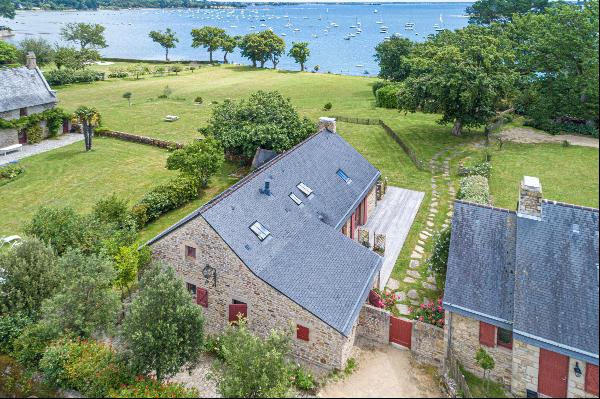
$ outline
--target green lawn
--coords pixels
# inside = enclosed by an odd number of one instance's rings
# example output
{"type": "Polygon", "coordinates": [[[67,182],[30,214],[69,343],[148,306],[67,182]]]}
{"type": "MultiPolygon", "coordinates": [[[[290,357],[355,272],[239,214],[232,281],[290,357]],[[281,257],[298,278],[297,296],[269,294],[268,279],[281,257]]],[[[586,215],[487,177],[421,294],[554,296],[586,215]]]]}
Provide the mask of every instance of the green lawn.
{"type": "Polygon", "coordinates": [[[476,375],[465,370],[461,366],[461,370],[469,387],[472,397],[477,398],[504,398],[508,397],[506,392],[499,383],[492,381],[486,381],[476,375]]]}

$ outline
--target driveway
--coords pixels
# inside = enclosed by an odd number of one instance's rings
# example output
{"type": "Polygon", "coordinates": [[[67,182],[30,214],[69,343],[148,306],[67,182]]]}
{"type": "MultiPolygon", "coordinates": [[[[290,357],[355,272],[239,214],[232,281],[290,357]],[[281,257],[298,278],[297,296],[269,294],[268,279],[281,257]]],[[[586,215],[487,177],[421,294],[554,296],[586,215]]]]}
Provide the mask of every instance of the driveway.
{"type": "Polygon", "coordinates": [[[378,398],[422,398],[445,397],[439,386],[438,380],[431,371],[419,365],[413,358],[409,350],[395,348],[389,346],[379,349],[361,349],[358,359],[358,368],[349,376],[339,381],[330,383],[319,392],[318,397],[331,397],[378,398]]]}

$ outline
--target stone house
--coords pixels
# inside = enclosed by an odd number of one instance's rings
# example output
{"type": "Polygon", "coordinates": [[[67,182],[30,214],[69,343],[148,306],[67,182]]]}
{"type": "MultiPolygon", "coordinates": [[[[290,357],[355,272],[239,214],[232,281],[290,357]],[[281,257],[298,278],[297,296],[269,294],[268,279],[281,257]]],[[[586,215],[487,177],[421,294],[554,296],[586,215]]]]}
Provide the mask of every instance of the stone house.
{"type": "MultiPolygon", "coordinates": [[[[18,119],[25,116],[36,114],[55,107],[58,101],[56,94],[49,86],[41,71],[37,68],[36,59],[34,53],[28,53],[26,67],[12,68],[0,68],[0,118],[9,121],[18,119]]],[[[0,148],[19,143],[23,144],[27,143],[27,134],[26,130],[8,129],[0,129],[0,148]]],[[[40,124],[43,138],[50,135],[43,120],[40,124]]],[[[64,129],[69,129],[67,121],[64,129]]]]}
{"type": "Polygon", "coordinates": [[[445,349],[461,362],[466,369],[481,375],[481,369],[474,363],[475,352],[482,346],[495,358],[496,365],[490,376],[502,383],[518,397],[598,397],[599,301],[598,270],[599,248],[599,210],[543,199],[540,179],[525,176],[521,184],[518,212],[460,201],[455,202],[444,302],[446,313],[445,349]]]}
{"type": "Polygon", "coordinates": [[[206,333],[219,334],[240,314],[247,318],[249,329],[264,336],[274,329],[285,329],[294,333],[292,346],[296,359],[317,371],[327,371],[344,367],[354,345],[359,313],[377,279],[382,263],[382,257],[354,240],[359,225],[364,224],[376,205],[375,187],[381,173],[335,132],[335,120],[323,117],[319,131],[298,145],[268,162],[191,214],[148,242],[154,257],[174,267],[199,305],[203,307],[206,333]]]}

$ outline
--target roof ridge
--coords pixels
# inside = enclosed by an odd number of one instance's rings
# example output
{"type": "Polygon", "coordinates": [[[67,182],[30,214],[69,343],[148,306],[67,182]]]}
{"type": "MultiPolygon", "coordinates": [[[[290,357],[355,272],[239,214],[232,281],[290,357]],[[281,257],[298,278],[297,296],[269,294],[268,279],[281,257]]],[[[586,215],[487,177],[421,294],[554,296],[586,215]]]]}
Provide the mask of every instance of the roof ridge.
{"type": "Polygon", "coordinates": [[[489,205],[477,203],[460,199],[455,199],[455,203],[460,203],[462,204],[474,206],[487,209],[499,211],[504,212],[511,214],[515,214],[518,212],[517,211],[504,208],[496,207],[492,205],[489,205]]]}
{"type": "Polygon", "coordinates": [[[591,211],[596,213],[600,212],[600,210],[597,208],[590,207],[572,204],[564,202],[556,201],[557,200],[542,199],[543,203],[562,206],[572,208],[591,211]]]}

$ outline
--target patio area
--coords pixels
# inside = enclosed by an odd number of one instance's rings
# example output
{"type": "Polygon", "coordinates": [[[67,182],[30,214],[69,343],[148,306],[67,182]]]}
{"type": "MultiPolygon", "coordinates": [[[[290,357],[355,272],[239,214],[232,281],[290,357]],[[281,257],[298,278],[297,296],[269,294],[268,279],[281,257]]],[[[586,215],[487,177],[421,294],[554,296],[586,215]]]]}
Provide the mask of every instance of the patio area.
{"type": "Polygon", "coordinates": [[[75,133],[66,133],[54,138],[42,140],[40,143],[23,145],[20,150],[9,153],[5,155],[0,155],[0,165],[2,165],[34,155],[58,148],[83,140],[83,135],[75,133]]]}
{"type": "Polygon", "coordinates": [[[424,197],[424,193],[391,186],[389,186],[382,200],[378,202],[374,213],[369,216],[368,223],[362,227],[369,231],[370,239],[370,243],[374,242],[374,233],[386,234],[385,251],[383,265],[380,273],[379,286],[380,290],[384,288],[390,276],[424,197]]]}

